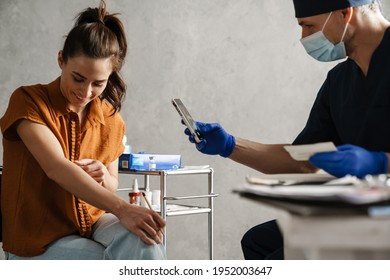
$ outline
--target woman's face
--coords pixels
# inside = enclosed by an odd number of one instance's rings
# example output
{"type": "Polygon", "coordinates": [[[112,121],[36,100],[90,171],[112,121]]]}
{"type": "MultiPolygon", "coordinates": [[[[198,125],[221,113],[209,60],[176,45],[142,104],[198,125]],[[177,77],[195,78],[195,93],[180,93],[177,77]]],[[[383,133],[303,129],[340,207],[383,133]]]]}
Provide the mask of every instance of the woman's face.
{"type": "Polygon", "coordinates": [[[110,58],[97,59],[88,57],[84,55],[80,55],[75,57],[69,58],[67,62],[65,63],[62,58],[62,52],[59,52],[58,59],[60,67],[62,71],[61,75],[60,88],[63,95],[67,100],[69,109],[78,113],[82,111],[90,101],[100,96],[107,85],[108,79],[112,72],[112,64],[110,58]]]}

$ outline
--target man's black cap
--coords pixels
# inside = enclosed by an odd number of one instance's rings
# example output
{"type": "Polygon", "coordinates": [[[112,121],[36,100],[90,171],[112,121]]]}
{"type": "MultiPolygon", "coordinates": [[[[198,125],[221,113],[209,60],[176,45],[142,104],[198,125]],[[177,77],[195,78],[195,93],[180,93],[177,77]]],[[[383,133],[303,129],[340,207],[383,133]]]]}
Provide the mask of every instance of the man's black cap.
{"type": "Polygon", "coordinates": [[[300,18],[313,16],[338,10],[350,7],[360,6],[368,4],[372,4],[376,0],[293,0],[295,10],[295,14],[296,18],[300,18]]]}

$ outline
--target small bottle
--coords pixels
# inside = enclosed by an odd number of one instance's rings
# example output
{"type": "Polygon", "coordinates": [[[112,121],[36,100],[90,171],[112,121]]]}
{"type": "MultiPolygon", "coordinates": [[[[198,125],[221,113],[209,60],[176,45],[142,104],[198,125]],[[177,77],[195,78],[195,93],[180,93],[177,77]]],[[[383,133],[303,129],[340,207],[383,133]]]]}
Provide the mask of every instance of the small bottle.
{"type": "Polygon", "coordinates": [[[153,190],[152,193],[152,206],[154,210],[160,211],[161,201],[161,193],[160,189],[156,190],[153,190]]]}
{"type": "Polygon", "coordinates": [[[124,135],[122,142],[125,147],[125,149],[123,153],[124,154],[131,154],[131,146],[129,145],[127,145],[127,137],[128,136],[124,135]]]}
{"type": "Polygon", "coordinates": [[[141,194],[138,187],[138,183],[137,178],[134,178],[133,183],[133,188],[132,192],[129,193],[129,200],[130,204],[134,204],[140,206],[141,196],[141,194]]]}
{"type": "Polygon", "coordinates": [[[129,145],[127,145],[127,138],[125,134],[122,141],[122,142],[125,147],[125,149],[123,153],[119,158],[119,169],[129,169],[130,158],[131,150],[131,146],[129,145]]]}
{"type": "Polygon", "coordinates": [[[156,170],[156,164],[155,157],[153,156],[149,156],[149,170],[156,170]]]}

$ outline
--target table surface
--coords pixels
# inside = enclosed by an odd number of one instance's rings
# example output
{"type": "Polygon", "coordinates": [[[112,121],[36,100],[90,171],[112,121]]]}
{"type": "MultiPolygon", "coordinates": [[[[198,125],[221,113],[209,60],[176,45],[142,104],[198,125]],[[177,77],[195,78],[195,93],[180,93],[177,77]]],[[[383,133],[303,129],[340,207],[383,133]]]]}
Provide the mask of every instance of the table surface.
{"type": "MultiPolygon", "coordinates": [[[[296,258],[323,259],[353,259],[357,257],[366,259],[377,258],[381,259],[390,257],[390,216],[386,215],[373,217],[368,214],[368,208],[374,205],[351,205],[346,204],[287,200],[280,200],[272,198],[268,198],[242,192],[240,196],[259,202],[263,207],[267,207],[274,215],[283,234],[286,256],[291,256],[292,252],[301,251],[300,255],[296,258]],[[380,251],[379,257],[374,257],[373,252],[377,255],[380,251]]],[[[388,207],[389,202],[382,202],[373,206],[379,206],[388,207]]]]}

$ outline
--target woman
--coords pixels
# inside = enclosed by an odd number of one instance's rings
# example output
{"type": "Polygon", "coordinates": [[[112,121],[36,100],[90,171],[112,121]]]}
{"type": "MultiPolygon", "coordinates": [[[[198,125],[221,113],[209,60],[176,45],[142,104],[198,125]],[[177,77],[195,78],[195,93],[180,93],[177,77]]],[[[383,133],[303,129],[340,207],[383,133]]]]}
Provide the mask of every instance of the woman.
{"type": "Polygon", "coordinates": [[[6,112],[0,121],[3,137],[3,184],[1,194],[1,207],[3,218],[3,248],[8,259],[165,259],[165,250],[161,242],[161,231],[165,226],[164,220],[152,210],[128,204],[114,193],[118,185],[118,158],[124,150],[122,142],[126,125],[119,114],[126,87],[119,74],[126,55],[127,45],[123,26],[117,15],[106,13],[105,4],[102,0],[98,8],[89,8],[78,15],[75,25],[66,38],[63,49],[58,54],[58,62],[62,75],[50,84],[20,87],[12,95],[6,112]]]}

